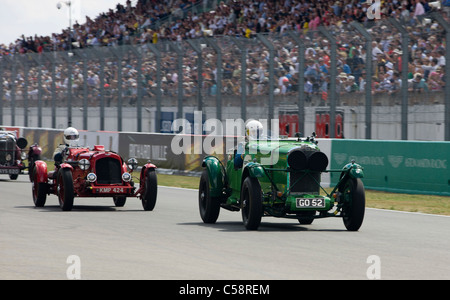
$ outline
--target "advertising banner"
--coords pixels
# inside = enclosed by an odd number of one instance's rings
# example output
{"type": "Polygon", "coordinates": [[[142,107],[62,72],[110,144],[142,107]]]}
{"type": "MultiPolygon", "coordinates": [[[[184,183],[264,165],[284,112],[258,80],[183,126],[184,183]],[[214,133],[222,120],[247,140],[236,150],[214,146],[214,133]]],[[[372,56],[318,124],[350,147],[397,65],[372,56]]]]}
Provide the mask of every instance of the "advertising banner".
{"type": "Polygon", "coordinates": [[[52,160],[54,151],[58,145],[63,144],[63,130],[53,129],[28,128],[23,128],[23,134],[24,138],[26,138],[28,142],[28,146],[32,145],[32,144],[36,143],[42,148],[42,152],[41,157],[45,160],[52,160]]]}
{"type": "MultiPolygon", "coordinates": [[[[364,176],[363,181],[366,188],[373,189],[396,192],[420,193],[446,195],[450,195],[450,171],[449,167],[450,159],[450,142],[444,142],[396,141],[340,140],[332,140],[332,148],[331,167],[334,169],[341,168],[352,160],[364,167],[364,176]]],[[[332,184],[336,184],[340,176],[336,173],[331,175],[332,184]]]]}
{"type": "Polygon", "coordinates": [[[143,164],[150,160],[153,163],[159,168],[183,171],[188,172],[195,171],[197,172],[202,170],[202,159],[208,155],[213,155],[224,161],[228,150],[236,145],[235,138],[233,137],[190,135],[158,134],[142,133],[119,133],[119,153],[126,159],[133,157],[138,159],[139,163],[143,164]]]}

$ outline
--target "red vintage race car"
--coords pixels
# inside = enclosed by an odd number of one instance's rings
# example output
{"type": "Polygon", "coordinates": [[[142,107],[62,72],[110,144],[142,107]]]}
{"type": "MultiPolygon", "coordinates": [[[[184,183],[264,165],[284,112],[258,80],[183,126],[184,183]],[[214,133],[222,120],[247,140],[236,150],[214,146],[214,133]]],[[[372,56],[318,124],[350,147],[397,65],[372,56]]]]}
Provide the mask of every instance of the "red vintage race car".
{"type": "Polygon", "coordinates": [[[138,168],[138,161],[131,157],[126,163],[119,154],[111,151],[105,151],[104,146],[96,145],[93,149],[77,147],[67,147],[64,163],[55,163],[55,170],[48,172],[46,163],[41,160],[36,161],[33,169],[32,180],[32,188],[33,200],[36,207],[41,207],[45,205],[47,195],[53,194],[57,195],[61,209],[69,212],[73,207],[74,197],[112,197],[117,208],[125,205],[127,197],[137,197],[141,199],[144,210],[151,211],[155,208],[157,193],[157,183],[156,168],[154,164],[148,163],[141,168],[139,188],[135,188],[131,173],[138,168]]]}

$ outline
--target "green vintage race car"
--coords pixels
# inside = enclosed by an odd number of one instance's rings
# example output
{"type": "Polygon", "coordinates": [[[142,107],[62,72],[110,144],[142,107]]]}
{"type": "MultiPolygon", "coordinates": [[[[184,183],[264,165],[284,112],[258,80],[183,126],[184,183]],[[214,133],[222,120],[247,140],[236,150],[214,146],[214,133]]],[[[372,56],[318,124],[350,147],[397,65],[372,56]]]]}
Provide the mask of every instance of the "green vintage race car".
{"type": "Polygon", "coordinates": [[[204,223],[215,223],[219,216],[220,208],[232,211],[241,211],[244,225],[248,230],[257,230],[263,216],[268,216],[297,219],[301,225],[310,225],[314,219],[329,217],[342,217],[346,229],[350,231],[357,231],[363,223],[365,208],[365,189],[362,181],[364,169],[353,161],[338,170],[327,170],[328,158],[318,147],[318,143],[314,135],[306,138],[270,140],[249,140],[244,145],[244,150],[241,156],[237,149],[228,154],[226,166],[217,157],[211,156],[205,157],[202,164],[204,168],[199,185],[199,208],[201,217],[204,223]],[[329,193],[321,185],[321,175],[325,172],[340,172],[340,180],[329,193]],[[243,157],[242,167],[237,160],[239,156],[243,157]]]}

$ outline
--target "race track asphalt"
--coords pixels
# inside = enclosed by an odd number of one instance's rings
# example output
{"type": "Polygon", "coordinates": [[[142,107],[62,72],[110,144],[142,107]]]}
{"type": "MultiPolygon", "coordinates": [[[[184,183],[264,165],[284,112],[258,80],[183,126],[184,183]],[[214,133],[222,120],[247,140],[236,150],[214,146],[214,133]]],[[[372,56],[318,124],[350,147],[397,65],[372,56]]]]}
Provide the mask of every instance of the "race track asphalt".
{"type": "Polygon", "coordinates": [[[359,279],[450,279],[450,217],[372,209],[367,209],[363,225],[358,232],[347,232],[340,218],[317,219],[311,225],[303,226],[295,220],[265,217],[258,231],[247,231],[242,224],[240,212],[230,212],[222,209],[217,224],[203,224],[198,211],[197,190],[159,187],[157,203],[154,211],[145,212],[137,198],[128,199],[125,207],[115,208],[112,199],[98,198],[75,198],[73,211],[65,212],[60,210],[56,196],[48,196],[45,208],[35,208],[31,195],[31,185],[26,176],[20,176],[17,181],[10,181],[3,174],[0,178],[0,279],[68,279],[74,266],[82,280],[107,279],[232,280],[359,279]]]}

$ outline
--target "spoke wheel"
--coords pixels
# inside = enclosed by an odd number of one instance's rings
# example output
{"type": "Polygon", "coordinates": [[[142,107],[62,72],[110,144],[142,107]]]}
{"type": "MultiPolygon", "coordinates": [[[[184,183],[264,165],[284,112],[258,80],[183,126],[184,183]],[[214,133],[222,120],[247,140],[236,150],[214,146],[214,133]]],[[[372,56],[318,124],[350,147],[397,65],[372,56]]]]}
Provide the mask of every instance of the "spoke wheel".
{"type": "Polygon", "coordinates": [[[73,206],[74,198],[74,188],[72,174],[70,169],[60,169],[58,173],[57,187],[58,191],[58,198],[60,206],[63,211],[68,211],[72,210],[73,206]]]}
{"type": "Polygon", "coordinates": [[[208,171],[204,170],[200,179],[199,190],[199,209],[201,217],[204,223],[212,224],[216,222],[218,218],[220,211],[220,204],[218,199],[210,196],[210,191],[208,171]]]}
{"type": "Polygon", "coordinates": [[[31,180],[32,185],[32,189],[33,201],[36,207],[44,207],[46,201],[47,191],[47,183],[38,183],[37,180],[37,172],[34,168],[32,176],[35,180],[31,180]]]}
{"type": "Polygon", "coordinates": [[[157,195],[157,180],[156,171],[152,169],[151,169],[147,171],[147,175],[145,178],[145,189],[143,192],[142,201],[142,205],[145,211],[152,211],[154,208],[156,203],[157,195]]]}
{"type": "Polygon", "coordinates": [[[344,186],[343,190],[341,192],[343,199],[344,203],[342,212],[343,216],[343,221],[345,226],[348,231],[358,231],[363,222],[365,210],[365,190],[362,182],[359,178],[357,179],[349,179],[344,186]]]}
{"type": "Polygon", "coordinates": [[[261,187],[258,180],[255,178],[247,177],[244,181],[242,186],[241,193],[241,205],[242,217],[244,225],[248,230],[257,230],[261,222],[263,210],[262,203],[262,194],[261,187]]]}

